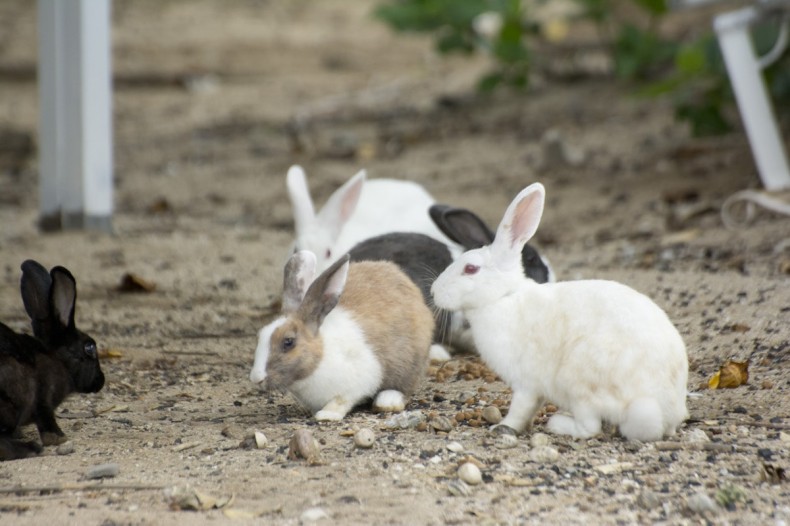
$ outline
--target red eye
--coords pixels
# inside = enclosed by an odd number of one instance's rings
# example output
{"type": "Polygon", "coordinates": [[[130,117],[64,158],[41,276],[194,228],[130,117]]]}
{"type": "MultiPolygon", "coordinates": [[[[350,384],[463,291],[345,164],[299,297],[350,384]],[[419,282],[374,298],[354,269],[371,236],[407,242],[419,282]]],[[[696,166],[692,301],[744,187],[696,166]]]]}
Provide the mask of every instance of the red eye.
{"type": "Polygon", "coordinates": [[[480,267],[476,265],[468,264],[464,266],[463,273],[465,275],[472,275],[477,273],[480,269],[480,267]]]}

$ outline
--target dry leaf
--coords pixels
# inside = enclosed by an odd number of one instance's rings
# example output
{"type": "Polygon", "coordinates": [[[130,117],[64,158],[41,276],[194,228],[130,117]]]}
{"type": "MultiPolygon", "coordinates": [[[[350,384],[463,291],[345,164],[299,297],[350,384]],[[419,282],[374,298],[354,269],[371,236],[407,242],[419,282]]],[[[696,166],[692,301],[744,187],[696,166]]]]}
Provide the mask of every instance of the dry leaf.
{"type": "Polygon", "coordinates": [[[761,480],[768,482],[771,484],[779,484],[787,481],[788,480],[786,472],[784,468],[778,467],[768,464],[762,463],[761,480]]]}
{"type": "Polygon", "coordinates": [[[100,350],[98,354],[99,358],[103,359],[112,358],[120,358],[124,356],[121,351],[113,348],[104,349],[100,350]]]}
{"type": "Polygon", "coordinates": [[[156,288],[156,284],[150,281],[148,281],[132,273],[125,273],[123,276],[117,289],[119,292],[136,293],[142,293],[140,292],[148,293],[153,292],[156,288]]]}
{"type": "Polygon", "coordinates": [[[721,366],[720,370],[711,377],[708,382],[709,389],[730,388],[735,388],[747,383],[749,378],[748,371],[749,360],[742,362],[738,362],[729,360],[721,366]]]}

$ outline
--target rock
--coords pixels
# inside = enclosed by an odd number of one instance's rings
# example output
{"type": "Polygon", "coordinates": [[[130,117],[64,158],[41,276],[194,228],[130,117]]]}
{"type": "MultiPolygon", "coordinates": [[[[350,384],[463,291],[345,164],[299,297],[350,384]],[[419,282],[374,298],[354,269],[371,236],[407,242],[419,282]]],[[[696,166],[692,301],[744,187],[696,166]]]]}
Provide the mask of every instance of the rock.
{"type": "Polygon", "coordinates": [[[455,453],[459,453],[463,451],[464,449],[463,445],[457,442],[454,441],[447,444],[446,448],[450,451],[455,453]]]}
{"type": "Polygon", "coordinates": [[[621,472],[630,470],[634,468],[634,464],[630,462],[615,462],[613,463],[604,464],[593,467],[595,470],[602,474],[607,475],[621,472]]]}
{"type": "Polygon", "coordinates": [[[467,496],[471,495],[471,489],[468,484],[463,481],[459,479],[455,479],[448,483],[448,491],[451,495],[456,496],[467,496]]]}
{"type": "Polygon", "coordinates": [[[457,473],[460,480],[472,486],[480,484],[482,481],[482,474],[478,466],[470,462],[466,462],[459,467],[457,473]]]}
{"type": "Polygon", "coordinates": [[[240,425],[234,424],[230,424],[226,426],[220,431],[223,437],[234,439],[239,439],[244,437],[244,432],[240,425]]]}
{"type": "Polygon", "coordinates": [[[418,410],[413,411],[404,411],[397,414],[388,419],[384,424],[384,427],[388,429],[406,429],[418,427],[421,423],[425,422],[426,418],[423,412],[418,410]]]}
{"type": "Polygon", "coordinates": [[[781,442],[790,443],[790,433],[787,433],[783,431],[779,433],[779,439],[781,442]]]}
{"type": "Polygon", "coordinates": [[[715,512],[718,508],[717,503],[710,497],[703,493],[698,493],[687,498],[687,502],[688,508],[692,511],[699,514],[703,514],[707,512],[715,512]]]}
{"type": "Polygon", "coordinates": [[[507,434],[501,434],[496,437],[495,442],[495,447],[499,449],[509,449],[514,448],[518,446],[518,439],[515,435],[507,434]]]}
{"type": "Polygon", "coordinates": [[[441,415],[438,415],[432,418],[431,418],[428,424],[431,428],[438,432],[450,432],[453,428],[453,421],[446,417],[441,415]]]}
{"type": "Polygon", "coordinates": [[[559,451],[551,446],[539,446],[530,450],[529,455],[531,461],[541,463],[548,463],[555,462],[559,457],[559,451]]]}
{"type": "Polygon", "coordinates": [[[368,449],[372,447],[375,443],[376,438],[374,433],[371,429],[367,428],[362,428],[355,432],[354,437],[354,443],[356,447],[364,449],[368,449]]]}
{"type": "Polygon", "coordinates": [[[498,424],[502,421],[502,416],[501,412],[498,407],[491,405],[484,407],[482,413],[483,419],[490,424],[498,424]]]}
{"type": "Polygon", "coordinates": [[[68,441],[56,447],[56,453],[63,456],[73,454],[75,450],[74,445],[72,441],[68,441]]]}
{"type": "Polygon", "coordinates": [[[692,443],[705,443],[710,442],[710,439],[705,431],[701,429],[692,429],[686,433],[684,437],[684,441],[692,443]]]}
{"type": "Polygon", "coordinates": [[[86,473],[86,479],[93,479],[112,478],[118,475],[120,469],[118,463],[106,463],[91,467],[86,473]]]}
{"type": "Polygon", "coordinates": [[[654,492],[650,490],[645,490],[637,497],[637,504],[645,510],[649,510],[657,508],[661,504],[661,500],[658,495],[654,492]]]}
{"type": "Polygon", "coordinates": [[[313,507],[305,510],[300,516],[299,520],[301,524],[308,523],[317,522],[321,520],[330,519],[329,515],[323,508],[317,507],[313,507]]]}
{"type": "Polygon", "coordinates": [[[289,449],[287,457],[290,460],[305,459],[309,464],[314,465],[321,463],[320,454],[320,448],[311,431],[307,429],[299,429],[294,434],[289,444],[289,449]]]}
{"type": "Polygon", "coordinates": [[[257,449],[261,449],[265,448],[268,443],[268,439],[263,432],[256,430],[253,435],[255,443],[257,449]]]}
{"type": "Polygon", "coordinates": [[[530,438],[530,443],[531,447],[536,448],[544,446],[547,446],[551,444],[551,440],[548,434],[541,433],[534,433],[530,438]]]}

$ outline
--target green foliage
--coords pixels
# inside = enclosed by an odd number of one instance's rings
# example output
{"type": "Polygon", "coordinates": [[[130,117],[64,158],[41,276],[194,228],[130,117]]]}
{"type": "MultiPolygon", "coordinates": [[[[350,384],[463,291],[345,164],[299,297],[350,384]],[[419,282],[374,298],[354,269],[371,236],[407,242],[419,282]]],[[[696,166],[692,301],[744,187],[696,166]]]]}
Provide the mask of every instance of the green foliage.
{"type": "MultiPolygon", "coordinates": [[[[661,37],[657,27],[668,10],[666,0],[630,0],[645,14],[648,21],[640,26],[616,18],[613,0],[575,0],[582,8],[582,17],[595,22],[610,45],[617,77],[636,86],[638,93],[650,96],[669,96],[674,100],[676,118],[689,122],[694,135],[722,134],[732,129],[724,111],[732,106],[733,98],[726,69],[715,38],[711,32],[692,42],[672,42],[661,37]]],[[[493,58],[495,68],[478,81],[480,91],[490,91],[503,85],[522,89],[527,87],[532,59],[529,46],[530,38],[535,36],[537,25],[519,0],[386,0],[374,14],[398,31],[414,31],[435,33],[436,48],[443,53],[463,53],[486,52],[493,58]],[[480,30],[481,16],[496,19],[495,29],[480,30]]],[[[787,112],[790,107],[790,53],[785,53],[784,57],[764,72],[768,88],[778,110],[787,112]]],[[[776,23],[759,25],[753,32],[758,55],[765,54],[773,45],[779,33],[776,23]]]]}

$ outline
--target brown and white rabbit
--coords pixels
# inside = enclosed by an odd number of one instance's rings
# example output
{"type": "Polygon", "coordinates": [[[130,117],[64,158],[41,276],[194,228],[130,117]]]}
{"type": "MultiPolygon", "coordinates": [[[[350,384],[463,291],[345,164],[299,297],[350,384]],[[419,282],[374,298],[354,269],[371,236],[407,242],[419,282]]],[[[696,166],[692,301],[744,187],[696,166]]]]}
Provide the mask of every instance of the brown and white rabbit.
{"type": "Polygon", "coordinates": [[[76,283],[70,272],[63,267],[54,267],[49,273],[37,262],[28,259],[22,265],[21,293],[26,310],[31,319],[34,336],[16,333],[0,322],[0,461],[27,457],[42,450],[36,442],[23,442],[14,438],[20,427],[29,423],[36,423],[43,446],[63,443],[67,439],[55,420],[54,411],[68,395],[74,392],[92,393],[100,391],[104,384],[104,376],[100,367],[95,340],[75,327],[74,317],[76,297],[76,283]]]}
{"type": "Polygon", "coordinates": [[[571,414],[556,414],[549,419],[548,430],[582,439],[599,434],[603,420],[615,424],[627,439],[649,441],[673,434],[687,416],[686,402],[688,363],[684,342],[665,312],[647,297],[624,285],[613,281],[587,280],[539,284],[524,276],[521,263],[522,247],[535,234],[543,211],[545,190],[541,184],[535,183],[518,194],[505,213],[492,244],[464,253],[437,278],[431,289],[437,307],[463,312],[470,323],[475,343],[481,357],[513,390],[511,406],[501,425],[520,431],[531,425],[534,415],[546,399],[571,414]]]}
{"type": "Polygon", "coordinates": [[[350,263],[346,254],[313,280],[316,264],[315,255],[308,251],[299,251],[291,256],[284,270],[283,316],[261,329],[250,378],[252,382],[288,390],[320,420],[341,420],[355,405],[374,397],[373,408],[382,411],[402,411],[407,397],[413,393],[425,374],[433,331],[433,315],[424,302],[418,287],[393,263],[369,261],[350,263]]]}

